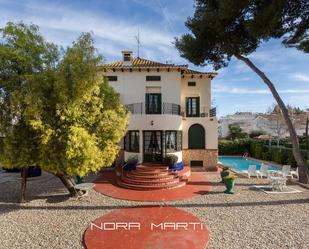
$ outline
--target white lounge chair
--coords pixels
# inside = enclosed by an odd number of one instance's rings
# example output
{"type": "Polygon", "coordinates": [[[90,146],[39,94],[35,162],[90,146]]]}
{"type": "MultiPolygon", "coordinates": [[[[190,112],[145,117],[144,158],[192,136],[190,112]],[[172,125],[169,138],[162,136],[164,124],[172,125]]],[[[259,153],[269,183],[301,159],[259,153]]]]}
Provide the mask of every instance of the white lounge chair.
{"type": "Polygon", "coordinates": [[[267,177],[268,177],[268,165],[267,165],[263,163],[262,162],[260,169],[261,170],[256,170],[257,175],[258,175],[262,178],[264,177],[262,176],[267,177]]]}
{"type": "Polygon", "coordinates": [[[296,170],[292,170],[290,171],[291,175],[297,177],[295,178],[299,178],[298,168],[297,166],[296,170]]]}
{"type": "Polygon", "coordinates": [[[291,166],[289,165],[283,165],[281,172],[283,175],[283,176],[288,177],[289,177],[293,178],[293,175],[291,173],[291,166]]]}
{"type": "Polygon", "coordinates": [[[256,165],[249,165],[248,170],[241,171],[249,176],[247,177],[250,178],[252,176],[256,176],[258,177],[256,169],[256,165]]]}

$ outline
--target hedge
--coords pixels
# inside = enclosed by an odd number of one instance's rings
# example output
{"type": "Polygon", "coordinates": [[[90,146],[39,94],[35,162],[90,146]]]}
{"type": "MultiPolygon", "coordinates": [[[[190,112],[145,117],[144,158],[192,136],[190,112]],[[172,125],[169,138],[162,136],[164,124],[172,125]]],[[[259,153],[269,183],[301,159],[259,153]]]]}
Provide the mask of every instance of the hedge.
{"type": "MultiPolygon", "coordinates": [[[[251,156],[258,159],[275,162],[283,165],[287,164],[288,165],[296,166],[297,164],[295,160],[293,155],[292,150],[281,148],[269,148],[267,143],[261,141],[246,139],[242,139],[238,140],[219,140],[219,146],[218,144],[219,151],[219,155],[242,155],[247,152],[251,156]]],[[[307,159],[309,158],[304,158],[307,159]]]]}

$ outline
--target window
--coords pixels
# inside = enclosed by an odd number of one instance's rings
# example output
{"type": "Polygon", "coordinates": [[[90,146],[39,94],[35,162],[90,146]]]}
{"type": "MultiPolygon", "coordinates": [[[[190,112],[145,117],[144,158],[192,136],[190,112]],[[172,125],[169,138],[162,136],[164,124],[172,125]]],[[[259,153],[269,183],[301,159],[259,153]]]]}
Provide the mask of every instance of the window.
{"type": "Polygon", "coordinates": [[[196,86],[196,82],[188,82],[188,86],[196,86]]]}
{"type": "Polygon", "coordinates": [[[161,94],[159,93],[147,93],[146,96],[146,114],[161,114],[162,112],[161,94]]]}
{"type": "Polygon", "coordinates": [[[107,76],[108,81],[117,81],[117,76],[107,76]]]}
{"type": "Polygon", "coordinates": [[[189,149],[205,149],[205,132],[204,127],[198,124],[194,124],[189,128],[188,135],[188,145],[189,149]]]}
{"type": "Polygon", "coordinates": [[[187,97],[186,100],[186,116],[189,117],[199,117],[200,113],[200,101],[199,97],[187,97]]]}
{"type": "Polygon", "coordinates": [[[124,141],[124,145],[125,151],[132,152],[139,152],[139,131],[128,131],[125,137],[124,141]]]}
{"type": "Polygon", "coordinates": [[[182,132],[180,131],[166,131],[165,134],[166,152],[168,153],[172,152],[181,151],[182,149],[182,132]]]}
{"type": "Polygon", "coordinates": [[[131,54],[129,53],[125,53],[124,56],[124,61],[131,61],[131,54]]]}
{"type": "Polygon", "coordinates": [[[161,81],[161,76],[146,76],[146,81],[161,81]]]}

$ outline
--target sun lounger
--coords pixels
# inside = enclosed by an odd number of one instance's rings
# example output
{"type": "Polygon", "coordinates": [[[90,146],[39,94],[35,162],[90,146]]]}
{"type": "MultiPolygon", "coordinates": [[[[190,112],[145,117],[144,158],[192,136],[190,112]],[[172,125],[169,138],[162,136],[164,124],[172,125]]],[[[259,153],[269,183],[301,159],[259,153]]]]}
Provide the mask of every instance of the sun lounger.
{"type": "Polygon", "coordinates": [[[293,177],[293,175],[291,173],[291,166],[289,165],[283,165],[281,172],[283,176],[288,177],[294,178],[293,177]]]}
{"type": "Polygon", "coordinates": [[[256,165],[249,165],[248,170],[245,170],[241,172],[244,173],[248,175],[248,178],[252,177],[250,176],[255,176],[259,177],[258,176],[256,169],[256,165]]]}
{"type": "Polygon", "coordinates": [[[267,165],[263,163],[262,164],[260,168],[261,169],[256,171],[257,175],[259,175],[262,179],[263,175],[264,177],[268,177],[268,165],[267,165]]]}

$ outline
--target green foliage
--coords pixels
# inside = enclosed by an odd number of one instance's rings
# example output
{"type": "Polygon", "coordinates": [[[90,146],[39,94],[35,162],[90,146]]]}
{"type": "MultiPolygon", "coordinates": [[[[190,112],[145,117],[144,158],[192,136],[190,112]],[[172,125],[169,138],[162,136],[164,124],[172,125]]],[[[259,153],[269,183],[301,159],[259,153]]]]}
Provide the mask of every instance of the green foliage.
{"type": "Polygon", "coordinates": [[[126,162],[126,163],[131,164],[137,164],[139,160],[138,155],[133,155],[129,156],[126,162]]]}
{"type": "Polygon", "coordinates": [[[283,43],[288,46],[293,46],[306,52],[309,52],[308,27],[308,1],[304,0],[283,0],[271,1],[267,0],[257,1],[247,1],[233,0],[229,1],[213,0],[196,0],[194,16],[187,20],[186,26],[192,33],[183,35],[180,39],[176,39],[175,45],[180,52],[182,57],[197,65],[212,64],[217,69],[227,66],[232,56],[239,55],[247,55],[255,51],[259,46],[263,42],[273,38],[277,39],[283,37],[283,43]]]}
{"type": "Polygon", "coordinates": [[[254,138],[260,136],[261,135],[265,135],[265,132],[260,130],[252,130],[249,135],[250,138],[254,138]]]}
{"type": "Polygon", "coordinates": [[[25,166],[37,164],[44,170],[56,174],[76,175],[83,176],[90,172],[95,172],[103,166],[108,166],[112,164],[119,149],[119,142],[125,132],[127,120],[127,111],[120,103],[119,95],[112,89],[101,75],[99,69],[102,63],[102,58],[97,54],[91,34],[87,33],[83,34],[69,47],[61,52],[55,45],[45,42],[40,34],[37,26],[31,26],[9,23],[1,32],[3,36],[3,42],[0,47],[1,68],[0,95],[0,133],[4,135],[4,152],[1,157],[2,163],[6,166],[25,166]]]}
{"type": "Polygon", "coordinates": [[[238,178],[234,175],[230,175],[232,176],[227,176],[223,177],[223,180],[226,181],[234,181],[238,178]]]}
{"type": "Polygon", "coordinates": [[[219,155],[242,155],[250,150],[250,140],[246,139],[237,139],[233,141],[229,140],[219,140],[218,147],[219,151],[219,155]]]}
{"type": "Polygon", "coordinates": [[[233,140],[238,139],[242,139],[247,137],[247,134],[243,132],[242,131],[242,130],[239,125],[235,124],[230,124],[229,127],[229,134],[228,138],[232,139],[233,140]]]}
{"type": "Polygon", "coordinates": [[[167,165],[171,166],[177,163],[178,159],[178,156],[173,154],[167,154],[164,159],[164,160],[167,165]]]}
{"type": "Polygon", "coordinates": [[[223,166],[222,168],[222,172],[228,171],[230,168],[231,167],[223,166]]]}

